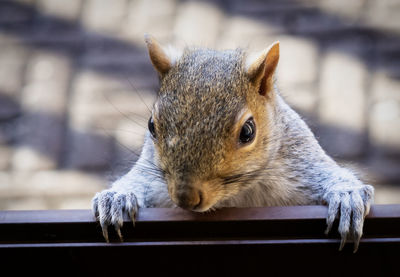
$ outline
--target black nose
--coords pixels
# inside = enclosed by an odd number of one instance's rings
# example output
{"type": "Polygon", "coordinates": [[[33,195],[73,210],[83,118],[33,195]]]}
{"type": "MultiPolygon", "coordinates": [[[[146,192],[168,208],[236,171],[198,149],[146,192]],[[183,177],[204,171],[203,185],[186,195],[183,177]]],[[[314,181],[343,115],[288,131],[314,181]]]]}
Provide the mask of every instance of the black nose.
{"type": "Polygon", "coordinates": [[[181,189],[177,194],[177,196],[178,206],[184,209],[189,210],[193,210],[201,204],[202,199],[200,190],[193,188],[184,188],[186,189],[181,189]]]}

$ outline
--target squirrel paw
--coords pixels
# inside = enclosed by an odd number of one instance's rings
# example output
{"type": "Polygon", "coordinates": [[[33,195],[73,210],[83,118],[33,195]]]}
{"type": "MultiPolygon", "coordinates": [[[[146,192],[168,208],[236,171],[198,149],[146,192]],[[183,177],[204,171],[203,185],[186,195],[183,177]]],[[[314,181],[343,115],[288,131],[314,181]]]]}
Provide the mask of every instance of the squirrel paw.
{"type": "Polygon", "coordinates": [[[123,225],[123,213],[126,212],[130,217],[134,225],[135,222],[135,218],[138,208],[136,196],[131,192],[120,192],[110,189],[98,192],[92,200],[92,209],[94,214],[96,218],[100,223],[105,240],[109,243],[108,230],[108,226],[113,225],[122,243],[123,240],[121,232],[121,229],[123,225]]]}
{"type": "Polygon", "coordinates": [[[347,239],[351,237],[354,241],[354,253],[357,251],[362,234],[364,219],[369,212],[374,193],[373,187],[369,185],[356,185],[358,186],[343,184],[332,186],[324,196],[324,201],[326,201],[328,205],[327,228],[325,233],[328,234],[336,217],[337,217],[340,212],[339,226],[338,230],[341,236],[341,242],[339,250],[342,250],[347,239]]]}

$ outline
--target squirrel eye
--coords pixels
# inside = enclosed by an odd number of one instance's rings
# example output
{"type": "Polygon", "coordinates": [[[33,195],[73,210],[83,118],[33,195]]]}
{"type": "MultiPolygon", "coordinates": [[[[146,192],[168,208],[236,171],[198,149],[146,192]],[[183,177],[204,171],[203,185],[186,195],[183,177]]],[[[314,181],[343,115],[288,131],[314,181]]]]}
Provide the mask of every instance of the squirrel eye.
{"type": "Polygon", "coordinates": [[[154,139],[155,137],[156,139],[156,136],[154,124],[153,118],[152,115],[149,119],[148,124],[148,128],[150,132],[154,139]]]}
{"type": "Polygon", "coordinates": [[[246,144],[250,142],[254,139],[256,130],[255,125],[254,119],[251,117],[246,121],[242,127],[239,137],[239,140],[241,144],[246,144]]]}

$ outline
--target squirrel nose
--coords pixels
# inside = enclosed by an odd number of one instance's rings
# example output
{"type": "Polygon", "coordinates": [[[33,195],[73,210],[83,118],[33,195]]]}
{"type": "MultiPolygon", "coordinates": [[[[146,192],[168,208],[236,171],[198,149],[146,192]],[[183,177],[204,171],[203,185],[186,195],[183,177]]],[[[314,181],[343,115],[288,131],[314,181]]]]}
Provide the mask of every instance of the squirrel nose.
{"type": "Polygon", "coordinates": [[[189,210],[193,210],[201,204],[202,200],[201,191],[195,188],[186,188],[177,192],[177,194],[178,206],[184,209],[189,210]]]}

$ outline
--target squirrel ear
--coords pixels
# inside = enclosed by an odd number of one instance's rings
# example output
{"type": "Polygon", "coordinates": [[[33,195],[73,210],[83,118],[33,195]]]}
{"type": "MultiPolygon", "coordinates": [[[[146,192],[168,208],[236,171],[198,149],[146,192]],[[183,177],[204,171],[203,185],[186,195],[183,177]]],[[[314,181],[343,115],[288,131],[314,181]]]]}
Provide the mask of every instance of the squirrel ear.
{"type": "Polygon", "coordinates": [[[277,41],[257,55],[254,55],[247,58],[246,63],[246,68],[247,74],[249,78],[252,83],[259,87],[259,93],[262,95],[266,95],[268,91],[272,88],[273,84],[273,75],[277,66],[279,59],[279,41],[277,41]]]}
{"type": "Polygon", "coordinates": [[[160,45],[158,41],[154,39],[151,35],[145,34],[144,38],[147,45],[148,50],[151,61],[153,65],[160,75],[161,76],[165,75],[177,61],[181,54],[177,50],[170,47],[165,49],[160,45]]]}

